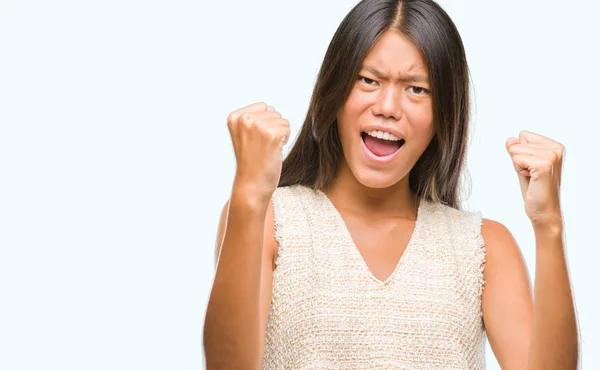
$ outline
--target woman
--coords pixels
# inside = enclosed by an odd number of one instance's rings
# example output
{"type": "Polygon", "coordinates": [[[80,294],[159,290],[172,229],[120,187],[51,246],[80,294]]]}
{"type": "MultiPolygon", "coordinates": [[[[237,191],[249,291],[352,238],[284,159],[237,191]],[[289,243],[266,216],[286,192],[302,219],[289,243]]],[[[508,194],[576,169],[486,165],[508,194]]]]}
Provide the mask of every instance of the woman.
{"type": "Polygon", "coordinates": [[[562,241],[562,219],[558,194],[564,147],[556,141],[525,130],[505,143],[518,175],[527,213],[536,234],[537,260],[533,303],[527,272],[518,248],[509,231],[501,223],[481,218],[481,213],[459,210],[459,187],[466,150],[469,116],[468,68],[460,36],[447,14],[432,0],[363,0],[345,17],[331,41],[317,79],[306,120],[289,155],[282,162],[281,149],[290,136],[289,123],[276,109],[263,103],[252,104],[229,114],[228,123],[238,164],[231,197],[222,212],[217,240],[217,269],[206,315],[204,338],[208,369],[392,368],[415,369],[480,369],[485,367],[485,335],[503,369],[569,369],[577,367],[577,329],[562,241]]]}

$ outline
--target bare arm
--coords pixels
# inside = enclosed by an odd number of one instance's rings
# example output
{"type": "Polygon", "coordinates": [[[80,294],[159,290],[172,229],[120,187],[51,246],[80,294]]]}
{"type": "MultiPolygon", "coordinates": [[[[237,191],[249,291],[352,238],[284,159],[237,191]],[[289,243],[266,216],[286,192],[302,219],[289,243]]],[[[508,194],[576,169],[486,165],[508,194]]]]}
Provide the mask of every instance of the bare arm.
{"type": "Polygon", "coordinates": [[[216,264],[217,268],[206,314],[204,333],[204,346],[207,369],[260,369],[262,365],[266,323],[270,306],[272,281],[272,259],[275,246],[272,206],[270,202],[253,201],[244,192],[233,190],[231,199],[224,206],[220,221],[215,250],[216,264]]]}
{"type": "Polygon", "coordinates": [[[549,230],[536,230],[536,270],[534,290],[536,299],[532,299],[531,288],[525,264],[516,242],[508,229],[500,223],[485,218],[482,225],[482,233],[486,247],[486,264],[484,275],[486,281],[482,301],[483,317],[490,344],[502,368],[506,370],[521,369],[577,369],[577,331],[572,298],[563,249],[562,239],[549,230]]]}
{"type": "Polygon", "coordinates": [[[529,348],[532,335],[533,305],[531,286],[525,263],[515,240],[509,231],[503,224],[484,218],[482,225],[482,233],[486,250],[486,261],[484,271],[484,278],[486,282],[484,286],[482,301],[483,318],[486,331],[491,347],[502,369],[509,370],[526,369],[527,365],[529,348]]]}
{"type": "Polygon", "coordinates": [[[535,229],[536,249],[536,270],[534,292],[534,309],[533,334],[529,356],[529,369],[576,369],[578,361],[578,333],[574,305],[564,251],[562,225],[554,228],[535,229]]]}

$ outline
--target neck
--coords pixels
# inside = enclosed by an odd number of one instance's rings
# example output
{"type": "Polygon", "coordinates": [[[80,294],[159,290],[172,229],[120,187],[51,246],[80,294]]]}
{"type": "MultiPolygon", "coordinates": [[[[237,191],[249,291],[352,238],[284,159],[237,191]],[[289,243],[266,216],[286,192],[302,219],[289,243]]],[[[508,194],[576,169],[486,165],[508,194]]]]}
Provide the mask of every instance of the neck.
{"type": "Polygon", "coordinates": [[[389,187],[381,188],[374,188],[368,187],[357,181],[353,174],[344,162],[337,174],[333,182],[325,192],[328,197],[338,210],[353,213],[364,215],[364,217],[371,217],[375,215],[378,217],[397,217],[415,220],[417,215],[418,200],[409,187],[409,178],[407,174],[403,179],[389,187]]]}

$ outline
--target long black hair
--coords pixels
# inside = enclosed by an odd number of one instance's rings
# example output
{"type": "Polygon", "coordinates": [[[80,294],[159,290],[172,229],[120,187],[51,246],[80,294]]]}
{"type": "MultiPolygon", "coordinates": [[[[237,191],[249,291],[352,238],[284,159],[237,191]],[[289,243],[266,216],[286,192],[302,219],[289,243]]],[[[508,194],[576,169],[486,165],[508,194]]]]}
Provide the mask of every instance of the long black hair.
{"type": "Polygon", "coordinates": [[[446,12],[434,0],[362,0],[350,11],[340,24],[330,43],[318,74],[305,120],[296,141],[284,160],[279,186],[299,184],[322,190],[327,189],[335,177],[343,156],[338,131],[336,115],[350,94],[365,57],[384,32],[391,30],[399,32],[413,42],[420,52],[429,74],[433,111],[435,136],[409,173],[410,188],[419,198],[440,202],[459,210],[459,188],[466,151],[470,113],[469,90],[469,73],[463,43],[456,27],[446,12]]]}

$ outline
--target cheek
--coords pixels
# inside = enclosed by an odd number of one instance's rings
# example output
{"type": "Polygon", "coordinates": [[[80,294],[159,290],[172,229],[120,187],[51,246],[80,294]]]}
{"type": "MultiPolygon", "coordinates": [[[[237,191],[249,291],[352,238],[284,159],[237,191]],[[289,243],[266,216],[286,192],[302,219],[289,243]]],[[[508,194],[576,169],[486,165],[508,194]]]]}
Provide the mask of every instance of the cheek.
{"type": "Polygon", "coordinates": [[[351,93],[341,109],[338,112],[338,128],[340,132],[341,139],[344,141],[349,140],[356,135],[361,115],[365,112],[365,109],[369,107],[369,102],[364,93],[357,92],[355,88],[351,93]]]}
{"type": "Polygon", "coordinates": [[[433,114],[431,104],[424,104],[420,105],[415,105],[409,108],[405,111],[413,128],[413,130],[418,131],[419,135],[417,136],[429,136],[426,134],[430,134],[434,132],[433,121],[433,114]]]}
{"type": "Polygon", "coordinates": [[[370,99],[369,95],[362,92],[356,88],[352,90],[343,107],[343,118],[352,120],[357,119],[360,114],[370,105],[370,99]]]}

